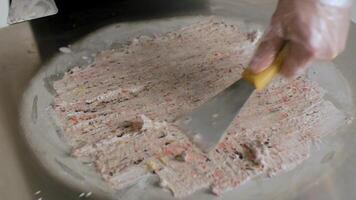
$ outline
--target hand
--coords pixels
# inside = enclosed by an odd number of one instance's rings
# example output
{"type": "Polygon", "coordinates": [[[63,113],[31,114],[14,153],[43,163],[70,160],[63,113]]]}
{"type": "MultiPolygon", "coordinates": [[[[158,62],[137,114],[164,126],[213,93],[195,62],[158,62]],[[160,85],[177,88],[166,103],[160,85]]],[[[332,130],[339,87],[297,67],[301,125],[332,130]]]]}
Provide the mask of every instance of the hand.
{"type": "Polygon", "coordinates": [[[333,59],[344,50],[350,23],[350,16],[352,4],[352,0],[341,0],[337,1],[331,0],[279,0],[277,8],[257,50],[250,64],[250,70],[254,73],[258,73],[270,66],[285,43],[287,42],[291,45],[282,65],[281,72],[286,77],[293,77],[301,73],[314,59],[327,60],[333,59]],[[334,3],[343,2],[342,4],[336,5],[334,3]]]}

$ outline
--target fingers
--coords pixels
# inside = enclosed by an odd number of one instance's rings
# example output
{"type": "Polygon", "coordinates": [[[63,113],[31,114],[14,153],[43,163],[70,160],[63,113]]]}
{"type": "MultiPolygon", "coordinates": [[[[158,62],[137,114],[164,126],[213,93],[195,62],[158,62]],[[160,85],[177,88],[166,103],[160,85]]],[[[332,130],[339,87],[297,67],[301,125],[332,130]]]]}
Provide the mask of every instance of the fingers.
{"type": "Polygon", "coordinates": [[[250,63],[249,68],[252,72],[256,74],[261,72],[272,64],[276,57],[280,51],[284,43],[284,41],[281,37],[277,36],[274,32],[270,31],[264,38],[257,49],[250,63]]]}
{"type": "Polygon", "coordinates": [[[289,51],[284,59],[281,69],[281,74],[285,76],[287,78],[293,78],[299,75],[304,72],[304,71],[314,58],[314,54],[315,53],[310,50],[305,48],[303,45],[296,43],[291,42],[289,51]]]}

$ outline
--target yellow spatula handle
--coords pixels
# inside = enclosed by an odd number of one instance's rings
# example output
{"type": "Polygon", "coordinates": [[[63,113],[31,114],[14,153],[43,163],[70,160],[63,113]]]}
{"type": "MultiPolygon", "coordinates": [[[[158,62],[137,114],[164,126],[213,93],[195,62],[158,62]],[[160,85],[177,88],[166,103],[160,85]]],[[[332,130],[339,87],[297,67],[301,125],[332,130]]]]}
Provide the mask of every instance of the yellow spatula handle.
{"type": "Polygon", "coordinates": [[[281,66],[284,58],[288,50],[289,45],[285,45],[274,61],[271,65],[271,66],[267,68],[261,72],[257,74],[252,73],[251,71],[247,69],[243,72],[242,77],[253,85],[254,85],[257,90],[261,90],[267,86],[268,84],[280,71],[281,66]]]}

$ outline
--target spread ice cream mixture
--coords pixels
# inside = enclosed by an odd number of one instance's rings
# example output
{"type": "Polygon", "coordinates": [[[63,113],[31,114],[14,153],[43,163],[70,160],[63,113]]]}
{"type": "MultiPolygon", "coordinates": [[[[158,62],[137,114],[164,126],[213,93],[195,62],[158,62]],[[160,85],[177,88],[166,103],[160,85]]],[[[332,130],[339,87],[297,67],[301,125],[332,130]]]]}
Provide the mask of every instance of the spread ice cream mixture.
{"type": "Polygon", "coordinates": [[[72,155],[85,162],[93,163],[99,173],[113,187],[119,189],[135,183],[149,174],[156,174],[161,180],[160,185],[171,190],[175,197],[186,196],[201,188],[210,188],[213,193],[219,194],[231,189],[238,188],[241,184],[258,175],[273,176],[283,171],[292,169],[308,157],[311,144],[318,141],[329,132],[334,130],[345,122],[345,115],[330,102],[324,99],[324,91],[315,83],[302,76],[290,81],[278,78],[263,91],[254,93],[247,102],[228,130],[224,139],[212,152],[205,154],[191,143],[188,138],[171,122],[178,116],[195,108],[240,78],[241,71],[246,67],[261,36],[261,30],[244,31],[237,25],[228,24],[216,18],[212,18],[163,35],[149,37],[143,36],[135,39],[128,45],[119,50],[110,50],[99,53],[94,63],[84,67],[76,67],[67,72],[62,79],[53,83],[57,93],[53,106],[58,124],[63,130],[66,139],[73,147],[72,155]]]}

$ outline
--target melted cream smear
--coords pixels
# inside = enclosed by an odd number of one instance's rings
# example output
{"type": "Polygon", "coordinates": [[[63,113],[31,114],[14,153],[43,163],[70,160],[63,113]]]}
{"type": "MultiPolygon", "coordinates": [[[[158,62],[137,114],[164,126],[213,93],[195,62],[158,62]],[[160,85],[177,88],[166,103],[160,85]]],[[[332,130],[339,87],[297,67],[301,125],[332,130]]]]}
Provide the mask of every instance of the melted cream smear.
{"type": "Polygon", "coordinates": [[[62,129],[68,142],[73,146],[72,155],[85,162],[92,162],[100,174],[113,187],[119,189],[135,183],[150,174],[156,174],[161,180],[161,186],[170,189],[176,197],[184,197],[202,188],[210,188],[213,193],[220,194],[228,190],[238,188],[241,184],[258,175],[273,176],[293,168],[309,157],[310,146],[328,133],[347,123],[348,115],[338,109],[324,97],[326,92],[315,82],[302,75],[291,82],[278,77],[263,91],[254,93],[231,125],[221,143],[211,153],[205,154],[195,147],[181,131],[171,123],[172,119],[195,108],[240,78],[242,71],[247,65],[262,34],[260,29],[245,31],[238,25],[229,24],[216,17],[183,28],[178,31],[152,37],[143,36],[133,39],[131,43],[122,49],[104,51],[97,55],[94,63],[87,66],[74,68],[67,72],[62,79],[53,83],[57,93],[53,106],[58,124],[62,129]]]}

